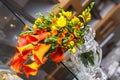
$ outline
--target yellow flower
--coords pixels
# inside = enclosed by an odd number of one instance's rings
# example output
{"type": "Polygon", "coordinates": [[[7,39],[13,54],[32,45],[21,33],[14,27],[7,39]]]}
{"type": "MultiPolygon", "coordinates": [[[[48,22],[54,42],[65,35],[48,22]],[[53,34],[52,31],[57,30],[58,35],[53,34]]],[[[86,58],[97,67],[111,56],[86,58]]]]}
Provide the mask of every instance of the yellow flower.
{"type": "Polygon", "coordinates": [[[69,20],[71,18],[72,14],[73,13],[68,11],[66,12],[64,11],[62,12],[64,16],[66,16],[69,20]]]}
{"type": "Polygon", "coordinates": [[[53,25],[52,24],[51,29],[52,31],[57,30],[57,27],[53,25]]]}
{"type": "Polygon", "coordinates": [[[38,18],[35,20],[35,24],[42,22],[43,22],[43,18],[38,18]]]}
{"type": "Polygon", "coordinates": [[[79,38],[77,37],[79,37],[78,33],[74,30],[74,33],[75,37],[79,38]]]}
{"type": "Polygon", "coordinates": [[[78,23],[79,26],[83,26],[84,24],[81,22],[78,23]]]}
{"type": "Polygon", "coordinates": [[[91,13],[86,11],[83,11],[81,16],[80,14],[80,16],[83,20],[86,24],[87,23],[91,20],[91,13]]]}
{"type": "Polygon", "coordinates": [[[70,41],[70,45],[73,46],[74,46],[74,41],[70,41]]]}
{"type": "Polygon", "coordinates": [[[66,26],[66,18],[64,16],[60,16],[60,18],[58,18],[57,23],[57,25],[61,27],[61,28],[65,26],[66,26]]]}
{"type": "Polygon", "coordinates": [[[74,48],[72,48],[71,51],[72,53],[76,53],[76,49],[74,48]]]}
{"type": "Polygon", "coordinates": [[[91,14],[89,13],[86,19],[86,22],[89,22],[91,19],[91,14]]]}
{"type": "Polygon", "coordinates": [[[37,25],[34,24],[33,27],[34,30],[38,28],[37,25]]]}
{"type": "Polygon", "coordinates": [[[80,22],[79,17],[78,19],[75,15],[74,18],[72,18],[71,22],[76,23],[80,22]]]}

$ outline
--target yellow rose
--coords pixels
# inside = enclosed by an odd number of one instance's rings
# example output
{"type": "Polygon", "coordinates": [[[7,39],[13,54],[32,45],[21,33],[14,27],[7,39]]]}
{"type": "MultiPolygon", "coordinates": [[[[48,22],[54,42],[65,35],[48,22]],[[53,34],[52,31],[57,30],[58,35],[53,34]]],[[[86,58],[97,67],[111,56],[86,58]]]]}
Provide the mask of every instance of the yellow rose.
{"type": "Polygon", "coordinates": [[[74,17],[71,21],[71,22],[76,23],[80,22],[79,17],[78,19],[75,15],[74,17]]]}
{"type": "Polygon", "coordinates": [[[70,41],[70,45],[73,46],[74,46],[74,41],[70,41]]]}
{"type": "Polygon", "coordinates": [[[66,16],[69,20],[71,18],[72,14],[72,12],[67,11],[66,13],[64,10],[63,15],[66,16]]]}
{"type": "Polygon", "coordinates": [[[38,28],[34,23],[33,28],[33,29],[37,29],[38,28]]]}
{"type": "Polygon", "coordinates": [[[57,28],[54,24],[52,27],[51,25],[51,30],[54,31],[52,30],[57,30],[57,28]]]}
{"type": "Polygon", "coordinates": [[[71,51],[73,54],[76,53],[76,49],[74,48],[72,48],[71,51]]]}
{"type": "Polygon", "coordinates": [[[60,18],[58,18],[57,23],[58,26],[62,27],[66,26],[66,18],[64,16],[60,16],[60,18]]]}

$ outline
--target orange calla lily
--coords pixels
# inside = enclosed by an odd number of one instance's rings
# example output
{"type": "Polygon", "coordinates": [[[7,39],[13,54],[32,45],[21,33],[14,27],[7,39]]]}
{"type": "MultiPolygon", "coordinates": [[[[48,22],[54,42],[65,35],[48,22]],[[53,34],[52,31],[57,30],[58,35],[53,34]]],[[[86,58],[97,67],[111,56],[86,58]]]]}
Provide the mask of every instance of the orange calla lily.
{"type": "Polygon", "coordinates": [[[28,34],[20,36],[19,40],[18,41],[18,46],[24,46],[32,43],[35,44],[33,43],[38,43],[40,41],[45,39],[48,34],[47,32],[44,32],[38,35],[34,35],[28,34]]]}
{"type": "Polygon", "coordinates": [[[11,68],[16,72],[21,74],[22,72],[21,73],[20,69],[24,63],[26,59],[27,60],[28,59],[28,55],[32,53],[28,51],[22,55],[19,53],[15,54],[15,55],[12,60],[11,64],[11,68]]]}
{"type": "MultiPolygon", "coordinates": [[[[35,54],[34,56],[35,62],[33,62],[30,64],[25,65],[21,66],[23,67],[23,70],[27,77],[29,77],[29,75],[35,76],[37,74],[39,67],[43,65],[41,62],[40,63],[36,56],[35,54]],[[37,60],[38,60],[38,61],[37,62],[37,60]]],[[[44,57],[43,60],[43,62],[46,62],[47,58],[48,57],[44,57]]]]}
{"type": "Polygon", "coordinates": [[[20,53],[21,54],[25,51],[31,50],[35,47],[33,46],[35,45],[29,44],[28,45],[20,47],[17,46],[16,49],[16,51],[20,53]]]}
{"type": "Polygon", "coordinates": [[[25,61],[21,55],[19,54],[17,54],[13,57],[11,65],[12,70],[20,74],[22,74],[22,72],[20,70],[21,64],[22,66],[24,61],[25,61]]]}
{"type": "MultiPolygon", "coordinates": [[[[30,65],[29,66],[27,65],[23,65],[23,70],[25,74],[27,77],[28,79],[29,75],[33,75],[33,76],[37,74],[38,69],[32,69],[30,65]]],[[[32,63],[32,65],[33,65],[33,64],[32,63]]]]}
{"type": "Polygon", "coordinates": [[[42,33],[38,35],[28,35],[28,39],[27,37],[28,42],[34,44],[34,43],[38,43],[40,41],[44,40],[46,38],[47,34],[47,32],[43,32],[45,33],[42,33]]]}
{"type": "Polygon", "coordinates": [[[38,38],[37,38],[33,35],[28,34],[20,36],[19,40],[18,41],[18,45],[19,47],[24,46],[30,44],[34,42],[38,42],[38,38]]]}
{"type": "MultiPolygon", "coordinates": [[[[37,64],[42,64],[36,55],[34,55],[34,59],[37,64]]],[[[44,64],[47,60],[48,58],[47,57],[43,57],[43,61],[42,59],[43,63],[44,64]]]]}
{"type": "Polygon", "coordinates": [[[18,46],[21,46],[19,47],[24,46],[28,44],[28,40],[27,40],[25,35],[23,35],[19,37],[18,42],[18,46]]]}
{"type": "Polygon", "coordinates": [[[59,63],[57,62],[61,62],[64,56],[63,53],[64,55],[64,49],[63,49],[59,47],[58,47],[54,53],[53,51],[50,55],[50,57],[53,61],[59,63]]]}
{"type": "Polygon", "coordinates": [[[43,63],[43,58],[46,53],[47,53],[51,46],[51,44],[41,44],[37,45],[33,51],[33,54],[37,56],[36,57],[41,61],[39,62],[43,63]]]}
{"type": "Polygon", "coordinates": [[[34,29],[34,34],[38,34],[39,35],[43,33],[46,33],[46,30],[44,29],[34,29]]]}
{"type": "Polygon", "coordinates": [[[46,32],[42,32],[44,33],[39,34],[39,36],[38,40],[41,41],[45,39],[48,35],[48,33],[46,32]]]}

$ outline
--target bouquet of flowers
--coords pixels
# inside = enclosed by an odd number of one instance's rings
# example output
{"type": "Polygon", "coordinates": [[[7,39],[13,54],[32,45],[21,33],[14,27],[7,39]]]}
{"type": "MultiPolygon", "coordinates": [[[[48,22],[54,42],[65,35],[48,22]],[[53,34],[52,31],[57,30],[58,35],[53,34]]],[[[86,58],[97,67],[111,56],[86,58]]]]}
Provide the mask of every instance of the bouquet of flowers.
{"type": "Polygon", "coordinates": [[[84,33],[86,29],[87,25],[87,23],[91,20],[91,16],[90,12],[92,8],[94,3],[91,3],[79,16],[79,17],[74,16],[73,18],[72,13],[71,11],[64,11],[60,6],[59,10],[60,8],[59,16],[54,15],[56,14],[50,13],[48,17],[47,15],[46,17],[40,14],[38,18],[35,21],[33,26],[31,27],[25,25],[24,30],[20,35],[19,39],[18,40],[18,44],[16,47],[17,54],[16,54],[12,60],[11,67],[15,72],[22,74],[24,72],[28,78],[29,75],[36,75],[38,70],[40,67],[40,66],[44,64],[48,58],[49,57],[55,62],[59,63],[60,62],[61,62],[64,56],[64,52],[68,50],[75,54],[76,50],[74,47],[75,46],[81,49],[83,44],[84,44],[84,33]]]}

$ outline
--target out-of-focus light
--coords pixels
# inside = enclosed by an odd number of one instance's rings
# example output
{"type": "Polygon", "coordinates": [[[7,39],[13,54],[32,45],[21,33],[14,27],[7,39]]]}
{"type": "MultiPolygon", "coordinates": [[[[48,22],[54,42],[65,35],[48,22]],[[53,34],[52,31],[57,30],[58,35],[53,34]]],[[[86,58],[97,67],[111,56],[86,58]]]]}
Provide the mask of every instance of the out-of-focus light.
{"type": "Polygon", "coordinates": [[[15,27],[15,25],[11,23],[10,26],[11,28],[15,27]]]}
{"type": "Polygon", "coordinates": [[[6,16],[4,16],[4,19],[7,20],[9,18],[6,16]]]}

